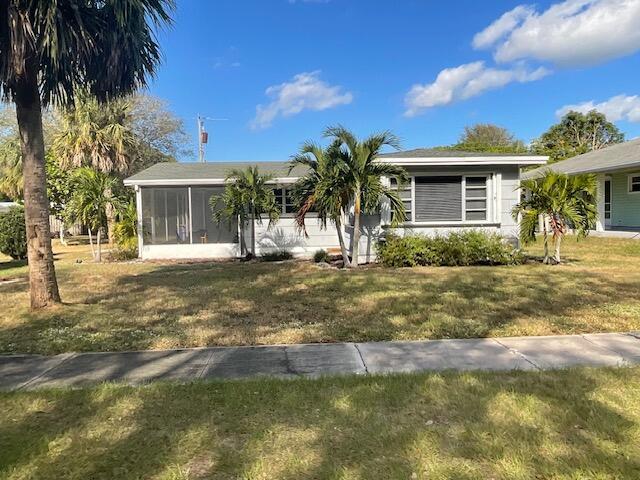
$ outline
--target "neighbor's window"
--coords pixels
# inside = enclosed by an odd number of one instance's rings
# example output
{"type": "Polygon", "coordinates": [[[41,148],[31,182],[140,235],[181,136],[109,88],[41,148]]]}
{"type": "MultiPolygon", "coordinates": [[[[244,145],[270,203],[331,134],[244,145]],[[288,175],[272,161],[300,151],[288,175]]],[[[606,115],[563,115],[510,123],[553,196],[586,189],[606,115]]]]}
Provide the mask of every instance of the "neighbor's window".
{"type": "Polygon", "coordinates": [[[414,181],[414,187],[415,203],[413,207],[416,222],[434,223],[443,222],[463,222],[486,221],[488,217],[488,195],[487,176],[473,176],[453,175],[451,176],[415,176],[414,181]]]}
{"type": "Polygon", "coordinates": [[[640,175],[632,175],[630,176],[629,177],[629,192],[632,193],[636,193],[640,192],[640,175]]]}

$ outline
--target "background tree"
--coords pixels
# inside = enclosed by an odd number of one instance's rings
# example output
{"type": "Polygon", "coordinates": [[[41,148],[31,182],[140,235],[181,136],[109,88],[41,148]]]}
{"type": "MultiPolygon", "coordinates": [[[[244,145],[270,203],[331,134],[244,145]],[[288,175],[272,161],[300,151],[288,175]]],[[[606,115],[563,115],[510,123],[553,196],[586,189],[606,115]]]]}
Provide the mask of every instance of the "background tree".
{"type": "Polygon", "coordinates": [[[543,221],[544,263],[553,263],[557,264],[561,263],[560,249],[562,240],[569,228],[573,228],[577,234],[579,238],[587,235],[595,226],[595,222],[597,217],[596,194],[597,189],[595,175],[581,175],[569,176],[565,174],[548,171],[542,178],[533,180],[526,180],[521,183],[525,193],[525,198],[513,208],[513,218],[521,218],[520,225],[521,240],[525,243],[535,241],[539,217],[542,216],[546,219],[543,221]],[[554,240],[554,256],[550,255],[548,242],[550,232],[554,240]]]}
{"type": "Polygon", "coordinates": [[[306,142],[301,148],[299,153],[292,158],[290,170],[298,166],[308,167],[308,173],[297,180],[292,189],[292,196],[297,207],[296,222],[299,228],[306,234],[306,228],[305,221],[308,213],[313,212],[317,215],[322,228],[326,228],[328,220],[332,222],[336,228],[344,266],[349,268],[350,262],[348,251],[344,240],[342,218],[349,206],[349,193],[348,184],[345,180],[347,171],[346,162],[347,154],[342,150],[340,141],[334,141],[329,147],[324,148],[312,142],[306,142]]]}
{"type": "MultiPolygon", "coordinates": [[[[273,186],[267,183],[273,179],[271,175],[261,174],[257,166],[250,166],[243,170],[234,169],[227,175],[224,192],[221,197],[213,196],[210,200],[210,205],[213,211],[213,217],[219,223],[226,221],[230,224],[237,218],[240,223],[242,233],[248,221],[250,226],[251,238],[251,255],[255,257],[256,253],[255,240],[255,222],[262,223],[262,217],[267,215],[270,225],[278,219],[282,208],[276,204],[273,186]]],[[[244,246],[244,237],[240,240],[244,246]]]]}
{"type": "Polygon", "coordinates": [[[519,153],[526,152],[527,148],[523,142],[515,138],[514,134],[505,128],[493,124],[485,123],[478,123],[470,126],[466,126],[457,144],[452,147],[454,149],[467,151],[480,152],[519,153]]]}
{"type": "Polygon", "coordinates": [[[55,157],[51,152],[47,152],[46,157],[47,191],[47,195],[50,203],[50,213],[62,223],[59,233],[61,243],[66,245],[64,234],[67,221],[65,213],[65,209],[71,198],[73,183],[71,174],[60,167],[59,163],[55,157]]]}
{"type": "Polygon", "coordinates": [[[119,210],[122,206],[117,197],[112,196],[118,185],[117,179],[105,173],[86,167],[81,167],[74,172],[72,180],[73,192],[66,209],[69,222],[79,222],[88,227],[91,250],[96,262],[101,262],[101,233],[103,228],[107,223],[107,212],[108,208],[119,210]],[[93,247],[92,232],[96,232],[96,251],[93,247]]]}
{"type": "Polygon", "coordinates": [[[48,199],[46,193],[45,155],[42,122],[42,108],[52,104],[68,105],[73,102],[76,86],[81,85],[100,100],[127,94],[145,84],[148,76],[153,73],[160,60],[160,51],[154,35],[155,28],[171,21],[169,12],[173,5],[172,0],[137,0],[133,3],[114,0],[93,1],[85,0],[4,0],[0,5],[0,92],[4,98],[15,104],[20,136],[24,177],[24,197],[26,220],[31,308],[40,308],[60,301],[51,246],[48,199]]]}
{"type": "Polygon", "coordinates": [[[624,134],[612,123],[607,120],[605,115],[593,110],[585,114],[579,112],[571,111],[561,118],[559,123],[552,126],[539,138],[533,142],[532,148],[535,153],[549,156],[549,164],[595,150],[602,149],[614,144],[624,142],[624,134]]]}
{"type": "Polygon", "coordinates": [[[404,221],[406,217],[403,203],[398,190],[385,186],[382,182],[382,177],[395,178],[400,186],[409,180],[406,171],[401,167],[385,163],[374,162],[383,147],[388,146],[399,150],[399,138],[387,131],[372,135],[363,140],[358,140],[354,134],[342,126],[326,128],[324,136],[331,138],[346,149],[344,180],[346,182],[349,199],[354,209],[354,217],[351,267],[359,265],[359,244],[361,236],[361,213],[372,214],[378,210],[382,201],[386,199],[391,207],[393,223],[396,224],[404,221]]]}

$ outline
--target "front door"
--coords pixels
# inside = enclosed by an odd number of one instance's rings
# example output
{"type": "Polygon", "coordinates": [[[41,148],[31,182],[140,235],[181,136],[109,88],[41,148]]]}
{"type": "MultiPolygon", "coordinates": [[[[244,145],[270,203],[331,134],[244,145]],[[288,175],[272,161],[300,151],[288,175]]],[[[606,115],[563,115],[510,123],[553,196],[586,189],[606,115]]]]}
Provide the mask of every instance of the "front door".
{"type": "Polygon", "coordinates": [[[605,193],[604,205],[605,221],[605,228],[611,227],[611,179],[605,179],[605,183],[604,187],[605,193]]]}

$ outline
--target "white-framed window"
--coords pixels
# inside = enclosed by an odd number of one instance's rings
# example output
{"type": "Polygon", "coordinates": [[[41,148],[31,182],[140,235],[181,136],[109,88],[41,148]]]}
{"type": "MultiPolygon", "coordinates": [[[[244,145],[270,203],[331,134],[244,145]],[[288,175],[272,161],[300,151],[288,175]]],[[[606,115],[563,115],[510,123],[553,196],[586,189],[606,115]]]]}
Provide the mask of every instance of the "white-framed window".
{"type": "MultiPolygon", "coordinates": [[[[401,187],[399,191],[399,195],[402,200],[404,207],[406,222],[412,221],[412,211],[413,183],[413,178],[401,187]]],[[[398,187],[397,181],[395,177],[390,177],[390,187],[393,189],[397,189],[398,187]]],[[[393,217],[393,211],[392,214],[393,217]]]]}
{"type": "MultiPolygon", "coordinates": [[[[487,174],[461,175],[451,174],[453,175],[417,175],[412,177],[410,185],[401,191],[401,196],[403,200],[407,214],[407,221],[429,224],[448,223],[468,223],[485,222],[489,220],[490,210],[490,185],[489,180],[491,176],[487,174]]],[[[396,185],[392,180],[391,185],[396,185]]]]}
{"type": "Polygon", "coordinates": [[[640,193],[640,173],[636,173],[628,176],[628,192],[631,193],[640,193]]]}

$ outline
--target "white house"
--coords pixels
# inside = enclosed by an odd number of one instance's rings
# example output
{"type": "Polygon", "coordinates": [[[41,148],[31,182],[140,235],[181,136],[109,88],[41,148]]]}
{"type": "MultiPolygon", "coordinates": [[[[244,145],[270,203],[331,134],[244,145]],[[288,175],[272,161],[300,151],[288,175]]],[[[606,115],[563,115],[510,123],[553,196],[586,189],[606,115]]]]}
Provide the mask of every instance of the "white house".
{"type": "MultiPolygon", "coordinates": [[[[266,222],[256,225],[257,254],[285,249],[298,256],[312,255],[317,249],[338,250],[337,234],[333,226],[324,229],[310,218],[307,225],[307,236],[299,232],[294,223],[294,209],[289,192],[290,186],[306,171],[298,166],[290,172],[288,162],[213,162],[209,163],[165,163],[157,164],[125,180],[125,185],[135,187],[138,213],[139,251],[142,259],[230,258],[240,256],[240,233],[238,223],[218,225],[213,219],[208,199],[223,192],[226,174],[231,170],[257,164],[261,172],[274,175],[273,185],[282,213],[280,220],[269,228],[266,222]]],[[[404,166],[412,180],[402,191],[408,221],[393,230],[398,234],[412,233],[431,234],[470,228],[496,232],[513,241],[517,241],[518,227],[511,214],[512,207],[519,201],[520,167],[545,164],[548,157],[517,154],[478,153],[448,150],[419,149],[380,155],[376,161],[404,166]]],[[[361,261],[374,260],[375,244],[391,223],[389,207],[381,204],[380,213],[362,218],[361,261]]],[[[344,218],[346,242],[351,240],[353,231],[351,218],[344,218]]]]}

